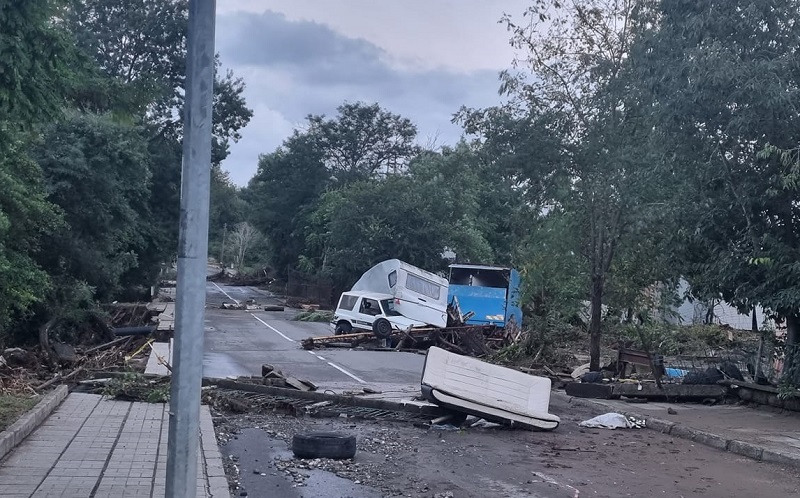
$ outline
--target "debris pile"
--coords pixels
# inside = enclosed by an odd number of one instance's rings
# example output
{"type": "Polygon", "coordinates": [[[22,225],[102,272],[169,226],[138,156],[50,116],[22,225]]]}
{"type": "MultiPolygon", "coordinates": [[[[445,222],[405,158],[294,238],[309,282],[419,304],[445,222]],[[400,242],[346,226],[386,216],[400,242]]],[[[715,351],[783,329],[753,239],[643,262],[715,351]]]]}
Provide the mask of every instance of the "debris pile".
{"type": "Polygon", "coordinates": [[[507,344],[505,334],[496,327],[491,325],[478,326],[470,325],[442,328],[431,327],[423,328],[412,328],[404,330],[395,329],[386,339],[378,339],[373,332],[366,332],[306,338],[300,343],[304,349],[312,350],[318,347],[343,348],[356,348],[404,351],[423,351],[434,345],[461,355],[479,357],[485,357],[491,354],[494,349],[507,344]]]}
{"type": "Polygon", "coordinates": [[[252,311],[261,310],[262,306],[257,303],[254,299],[249,299],[246,301],[233,303],[223,302],[220,306],[221,309],[232,310],[237,310],[252,311]]]}

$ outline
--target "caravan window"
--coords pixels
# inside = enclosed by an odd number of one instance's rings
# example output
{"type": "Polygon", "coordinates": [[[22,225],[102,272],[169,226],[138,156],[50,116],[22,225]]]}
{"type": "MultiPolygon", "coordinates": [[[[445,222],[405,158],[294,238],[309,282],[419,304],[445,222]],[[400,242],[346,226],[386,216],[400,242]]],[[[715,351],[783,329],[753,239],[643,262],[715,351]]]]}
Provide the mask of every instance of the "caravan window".
{"type": "Polygon", "coordinates": [[[388,278],[389,286],[390,288],[394,288],[397,282],[397,272],[398,271],[394,270],[388,274],[388,278]]]}
{"type": "Polygon", "coordinates": [[[410,290],[424,295],[433,299],[439,300],[441,287],[439,285],[411,274],[407,274],[406,281],[406,287],[410,290]]]}

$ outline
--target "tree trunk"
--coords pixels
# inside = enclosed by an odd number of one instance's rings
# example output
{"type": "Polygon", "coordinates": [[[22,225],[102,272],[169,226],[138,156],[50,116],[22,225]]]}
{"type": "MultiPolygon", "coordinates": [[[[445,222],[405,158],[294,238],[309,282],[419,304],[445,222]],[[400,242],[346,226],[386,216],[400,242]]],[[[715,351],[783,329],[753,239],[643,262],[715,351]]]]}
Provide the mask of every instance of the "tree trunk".
{"type": "Polygon", "coordinates": [[[800,346],[800,318],[797,314],[793,314],[786,317],[787,333],[786,342],[787,344],[796,345],[800,346]]]}
{"type": "Polygon", "coordinates": [[[54,357],[54,351],[49,338],[50,329],[60,320],[55,316],[39,327],[39,341],[42,352],[47,363],[53,368],[56,364],[54,357]]]}
{"type": "Polygon", "coordinates": [[[592,276],[591,296],[590,300],[591,306],[591,313],[589,330],[590,336],[590,371],[600,371],[600,349],[601,333],[602,301],[604,286],[604,282],[602,276],[592,276]]]}
{"type": "Polygon", "coordinates": [[[785,359],[783,369],[783,380],[796,387],[800,385],[800,316],[797,314],[791,314],[786,317],[787,332],[786,339],[785,359]]]}

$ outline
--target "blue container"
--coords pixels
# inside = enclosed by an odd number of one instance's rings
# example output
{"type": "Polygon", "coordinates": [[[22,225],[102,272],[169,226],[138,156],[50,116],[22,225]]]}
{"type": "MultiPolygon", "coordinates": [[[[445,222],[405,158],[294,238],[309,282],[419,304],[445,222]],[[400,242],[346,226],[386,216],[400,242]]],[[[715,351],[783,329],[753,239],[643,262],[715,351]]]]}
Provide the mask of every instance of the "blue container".
{"type": "Polygon", "coordinates": [[[519,305],[520,291],[520,275],[516,270],[509,268],[477,265],[453,264],[450,268],[448,302],[452,304],[455,299],[458,303],[462,314],[474,313],[465,323],[472,325],[487,325],[492,324],[503,328],[512,318],[518,325],[522,326],[522,312],[519,305]]]}

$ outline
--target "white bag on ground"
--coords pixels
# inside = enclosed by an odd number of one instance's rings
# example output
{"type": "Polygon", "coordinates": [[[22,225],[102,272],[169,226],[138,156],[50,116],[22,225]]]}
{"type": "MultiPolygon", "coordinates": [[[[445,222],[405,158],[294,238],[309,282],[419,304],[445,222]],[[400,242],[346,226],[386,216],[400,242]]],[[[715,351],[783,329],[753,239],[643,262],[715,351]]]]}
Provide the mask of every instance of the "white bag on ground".
{"type": "Polygon", "coordinates": [[[609,429],[624,428],[631,428],[635,425],[623,415],[618,413],[607,413],[579,423],[579,426],[591,428],[605,428],[609,429]]]}

